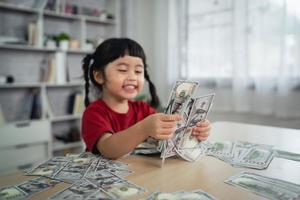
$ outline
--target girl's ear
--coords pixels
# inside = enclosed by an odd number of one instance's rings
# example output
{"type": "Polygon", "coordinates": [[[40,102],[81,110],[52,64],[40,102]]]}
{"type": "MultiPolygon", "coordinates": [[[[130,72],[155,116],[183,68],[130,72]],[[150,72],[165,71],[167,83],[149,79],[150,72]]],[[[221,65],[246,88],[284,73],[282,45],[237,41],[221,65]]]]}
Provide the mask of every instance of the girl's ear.
{"type": "Polygon", "coordinates": [[[104,83],[104,79],[103,74],[99,71],[93,71],[94,80],[99,84],[102,85],[104,83]]]}

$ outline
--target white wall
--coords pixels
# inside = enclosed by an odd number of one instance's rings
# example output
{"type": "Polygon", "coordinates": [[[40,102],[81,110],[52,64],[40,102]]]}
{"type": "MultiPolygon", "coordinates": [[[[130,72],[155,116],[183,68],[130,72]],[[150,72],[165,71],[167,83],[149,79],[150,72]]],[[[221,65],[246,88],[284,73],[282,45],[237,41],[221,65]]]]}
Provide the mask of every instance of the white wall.
{"type": "Polygon", "coordinates": [[[169,89],[167,82],[167,65],[168,67],[167,58],[167,44],[168,40],[167,36],[168,18],[167,20],[168,11],[167,7],[168,1],[152,0],[153,1],[145,0],[124,0],[123,3],[123,15],[124,15],[122,24],[123,36],[131,38],[139,42],[143,47],[146,53],[147,58],[147,62],[149,66],[149,71],[150,77],[157,89],[158,94],[162,102],[166,102],[168,97],[169,89]]]}

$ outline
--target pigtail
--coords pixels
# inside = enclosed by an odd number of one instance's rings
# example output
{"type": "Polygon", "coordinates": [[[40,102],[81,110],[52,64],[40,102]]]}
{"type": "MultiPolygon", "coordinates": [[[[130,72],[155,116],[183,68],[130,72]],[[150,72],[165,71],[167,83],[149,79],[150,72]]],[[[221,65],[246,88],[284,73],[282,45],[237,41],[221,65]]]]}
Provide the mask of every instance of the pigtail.
{"type": "Polygon", "coordinates": [[[151,96],[151,98],[150,105],[156,108],[157,107],[160,105],[160,102],[156,92],[156,89],[154,85],[150,79],[149,75],[146,69],[145,70],[145,78],[148,82],[149,84],[149,88],[151,96]]]}
{"type": "Polygon", "coordinates": [[[82,66],[84,74],[85,86],[85,95],[84,102],[86,107],[88,106],[90,102],[89,99],[88,95],[89,93],[89,77],[91,72],[90,67],[91,67],[90,64],[92,57],[92,55],[91,54],[87,54],[85,58],[83,60],[83,64],[82,66]]]}

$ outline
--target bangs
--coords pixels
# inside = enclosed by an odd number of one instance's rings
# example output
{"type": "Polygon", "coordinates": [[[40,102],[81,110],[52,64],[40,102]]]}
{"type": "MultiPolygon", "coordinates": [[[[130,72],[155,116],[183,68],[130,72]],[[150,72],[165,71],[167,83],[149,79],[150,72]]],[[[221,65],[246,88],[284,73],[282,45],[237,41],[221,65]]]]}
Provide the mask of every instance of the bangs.
{"type": "Polygon", "coordinates": [[[130,39],[126,38],[113,38],[105,41],[99,45],[95,52],[96,62],[95,64],[99,66],[104,66],[111,62],[112,62],[117,59],[126,55],[132,56],[134,57],[138,57],[142,59],[144,65],[146,66],[146,59],[144,51],[142,47],[136,42],[130,39]]]}

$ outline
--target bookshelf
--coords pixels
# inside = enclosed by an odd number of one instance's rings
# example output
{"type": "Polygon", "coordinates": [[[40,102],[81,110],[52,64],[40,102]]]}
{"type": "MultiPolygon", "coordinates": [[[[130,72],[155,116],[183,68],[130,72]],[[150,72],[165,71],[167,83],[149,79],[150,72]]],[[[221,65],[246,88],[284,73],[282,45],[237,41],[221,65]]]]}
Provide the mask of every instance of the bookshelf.
{"type": "MultiPolygon", "coordinates": [[[[9,125],[24,122],[48,121],[50,125],[49,131],[52,145],[50,155],[61,155],[68,152],[82,151],[84,147],[82,141],[76,141],[77,135],[80,134],[83,98],[83,82],[81,66],[82,60],[85,55],[92,52],[96,44],[107,38],[120,36],[120,0],[91,0],[83,1],[67,0],[52,1],[58,4],[49,6],[47,0],[28,0],[27,5],[21,5],[16,1],[0,0],[0,21],[4,22],[0,28],[0,76],[13,76],[13,83],[0,83],[0,104],[5,123],[0,123],[0,130],[9,125]],[[50,36],[56,36],[65,32],[78,45],[74,47],[61,48],[60,44],[49,45],[50,36]],[[78,9],[78,13],[67,12],[67,3],[78,9]],[[99,13],[94,16],[89,13],[89,9],[93,9],[99,13]],[[65,142],[69,137],[72,142],[65,142]],[[91,49],[91,40],[94,45],[91,49]]],[[[36,133],[40,130],[32,130],[36,133]]]]}

